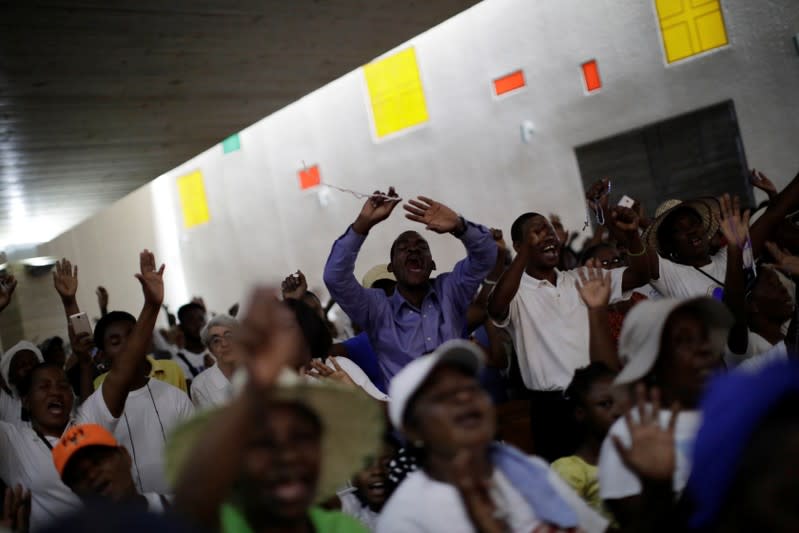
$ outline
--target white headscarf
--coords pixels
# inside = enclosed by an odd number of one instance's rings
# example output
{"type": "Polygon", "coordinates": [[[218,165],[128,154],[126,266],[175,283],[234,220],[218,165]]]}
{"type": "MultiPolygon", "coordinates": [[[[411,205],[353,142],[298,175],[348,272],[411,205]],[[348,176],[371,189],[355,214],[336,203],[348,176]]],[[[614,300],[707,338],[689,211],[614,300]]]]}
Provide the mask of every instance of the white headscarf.
{"type": "Polygon", "coordinates": [[[9,381],[10,366],[15,355],[23,351],[30,351],[34,353],[40,363],[45,362],[42,354],[38,347],[32,343],[27,341],[21,341],[5,352],[0,360],[0,371],[2,374],[3,380],[11,391],[14,397],[20,397],[15,385],[14,387],[9,381]]]}

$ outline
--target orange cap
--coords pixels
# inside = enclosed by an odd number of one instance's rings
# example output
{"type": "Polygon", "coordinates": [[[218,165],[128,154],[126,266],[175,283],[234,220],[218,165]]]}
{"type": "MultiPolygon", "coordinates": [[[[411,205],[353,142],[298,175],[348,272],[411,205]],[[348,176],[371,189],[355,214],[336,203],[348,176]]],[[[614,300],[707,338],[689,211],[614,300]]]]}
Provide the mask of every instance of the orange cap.
{"type": "Polygon", "coordinates": [[[63,472],[68,462],[77,451],[89,446],[98,446],[119,447],[118,443],[112,434],[102,426],[95,424],[84,424],[68,428],[56,445],[52,449],[53,460],[60,477],[63,476],[63,472]]]}

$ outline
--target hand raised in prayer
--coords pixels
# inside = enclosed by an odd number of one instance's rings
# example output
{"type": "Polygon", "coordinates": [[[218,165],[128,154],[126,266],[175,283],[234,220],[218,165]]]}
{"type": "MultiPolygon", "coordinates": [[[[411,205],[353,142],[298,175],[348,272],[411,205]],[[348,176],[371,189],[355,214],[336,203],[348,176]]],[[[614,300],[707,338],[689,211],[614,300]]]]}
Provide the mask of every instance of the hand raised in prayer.
{"type": "Polygon", "coordinates": [[[74,299],[78,288],[78,269],[77,265],[73,266],[69,260],[65,258],[56,262],[53,274],[54,285],[62,300],[74,299]]]}
{"type": "Polygon", "coordinates": [[[365,203],[353,226],[353,230],[365,236],[372,227],[388,218],[400,200],[398,195],[393,187],[389,187],[388,193],[383,193],[377,190],[365,203]]]}
{"type": "Polygon", "coordinates": [[[274,384],[283,368],[289,366],[307,356],[307,349],[301,331],[294,315],[288,307],[278,299],[278,292],[273,288],[260,286],[252,291],[241,322],[240,336],[242,344],[247,352],[247,365],[250,385],[255,391],[268,389],[274,384]]]}
{"type": "Polygon", "coordinates": [[[741,214],[740,203],[738,196],[731,198],[729,194],[724,194],[720,199],[720,217],[718,221],[722,233],[729,244],[742,247],[748,238],[749,232],[749,222],[750,214],[748,210],[741,214]]]}
{"type": "Polygon", "coordinates": [[[653,387],[650,392],[651,407],[646,405],[647,393],[645,385],[640,384],[636,387],[638,422],[634,421],[631,415],[633,408],[625,414],[625,419],[631,438],[631,444],[628,449],[616,435],[612,436],[612,441],[624,464],[642,480],[666,482],[672,479],[676,465],[676,456],[674,435],[678,414],[680,409],[677,403],[673,404],[667,426],[663,429],[660,422],[660,391],[653,387]]]}
{"type": "Polygon", "coordinates": [[[3,506],[3,515],[0,521],[0,525],[5,529],[15,533],[27,533],[29,530],[29,519],[31,508],[31,492],[24,490],[22,486],[16,484],[15,488],[8,487],[5,492],[3,506]]]}
{"type": "Polygon", "coordinates": [[[608,306],[611,294],[611,272],[600,268],[599,263],[596,259],[588,260],[585,268],[578,269],[578,274],[580,281],[577,285],[577,289],[583,301],[589,309],[596,309],[608,306]]]}
{"type": "Polygon", "coordinates": [[[14,276],[10,275],[0,279],[0,312],[9,305],[14,292],[17,286],[17,282],[14,276]]]}
{"type": "Polygon", "coordinates": [[[334,369],[332,369],[320,360],[318,359],[312,359],[309,364],[310,368],[307,373],[309,375],[318,378],[326,379],[335,382],[348,386],[355,387],[357,386],[348,374],[338,364],[335,357],[329,357],[328,360],[332,362],[334,369]]]}
{"type": "Polygon", "coordinates": [[[417,199],[412,199],[402,207],[407,211],[406,218],[412,221],[425,224],[425,228],[440,234],[452,232],[458,232],[463,231],[463,222],[460,216],[454,211],[445,205],[429,198],[420,195],[417,199]]]}
{"type": "Polygon", "coordinates": [[[160,310],[164,295],[163,274],[166,266],[162,264],[158,270],[156,270],[156,261],[153,253],[146,249],[140,253],[140,273],[135,275],[141,284],[146,303],[157,306],[160,310]]]}
{"type": "Polygon", "coordinates": [[[776,187],[772,181],[763,173],[753,168],[750,173],[750,183],[756,188],[761,190],[767,194],[769,199],[772,199],[778,192],[776,187]]]}
{"type": "Polygon", "coordinates": [[[799,257],[792,255],[788,252],[779,248],[774,242],[767,242],[766,247],[774,259],[775,261],[774,267],[786,274],[790,276],[795,276],[799,275],[799,257]]]}
{"type": "Polygon", "coordinates": [[[292,299],[301,300],[305,295],[308,289],[307,281],[305,275],[299,270],[294,274],[292,274],[285,278],[281,285],[283,299],[292,299]]]}
{"type": "Polygon", "coordinates": [[[102,286],[97,286],[96,293],[98,301],[98,305],[101,311],[101,312],[105,313],[107,310],[109,302],[109,294],[106,288],[102,286]]]}

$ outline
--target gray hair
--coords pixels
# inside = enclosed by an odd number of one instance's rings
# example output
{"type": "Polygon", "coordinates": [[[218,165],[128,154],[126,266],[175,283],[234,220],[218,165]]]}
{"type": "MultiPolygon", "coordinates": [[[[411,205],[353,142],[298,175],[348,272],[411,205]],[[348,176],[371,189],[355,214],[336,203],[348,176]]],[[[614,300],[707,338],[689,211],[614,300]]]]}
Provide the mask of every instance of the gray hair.
{"type": "Polygon", "coordinates": [[[234,318],[228,315],[217,315],[210,320],[202,330],[200,335],[202,343],[207,347],[211,347],[209,345],[211,338],[210,330],[214,327],[226,327],[232,329],[238,328],[238,321],[234,318]]]}

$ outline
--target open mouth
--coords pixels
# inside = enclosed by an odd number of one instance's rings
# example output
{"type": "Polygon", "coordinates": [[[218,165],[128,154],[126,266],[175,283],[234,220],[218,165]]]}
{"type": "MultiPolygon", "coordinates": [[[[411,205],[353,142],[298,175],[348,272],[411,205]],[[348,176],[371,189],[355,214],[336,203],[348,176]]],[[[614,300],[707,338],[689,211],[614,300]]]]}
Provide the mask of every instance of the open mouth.
{"type": "Polygon", "coordinates": [[[386,491],[386,488],[384,483],[380,481],[376,482],[368,484],[368,489],[373,495],[380,496],[385,495],[386,491]]]}
{"type": "Polygon", "coordinates": [[[312,487],[310,482],[304,477],[297,474],[283,475],[273,482],[273,493],[277,499],[285,502],[302,501],[309,499],[311,497],[312,487]]]}
{"type": "Polygon", "coordinates": [[[417,257],[409,257],[406,261],[406,266],[409,272],[416,273],[421,273],[423,269],[421,258],[417,257]]]}
{"type": "Polygon", "coordinates": [[[700,238],[696,237],[690,240],[691,244],[696,248],[700,248],[702,244],[702,240],[700,238]]]}
{"type": "Polygon", "coordinates": [[[50,414],[58,416],[63,415],[65,411],[64,403],[58,400],[54,400],[47,403],[47,410],[50,414]]]}
{"type": "Polygon", "coordinates": [[[478,426],[482,423],[484,418],[482,412],[478,410],[471,410],[455,417],[455,422],[459,425],[466,428],[473,428],[478,426]]]}
{"type": "Polygon", "coordinates": [[[110,491],[112,487],[112,483],[108,480],[104,480],[94,485],[93,489],[96,494],[107,495],[110,491]]]}
{"type": "Polygon", "coordinates": [[[542,254],[549,257],[557,257],[559,253],[559,248],[557,242],[549,242],[544,245],[541,249],[542,254]]]}

